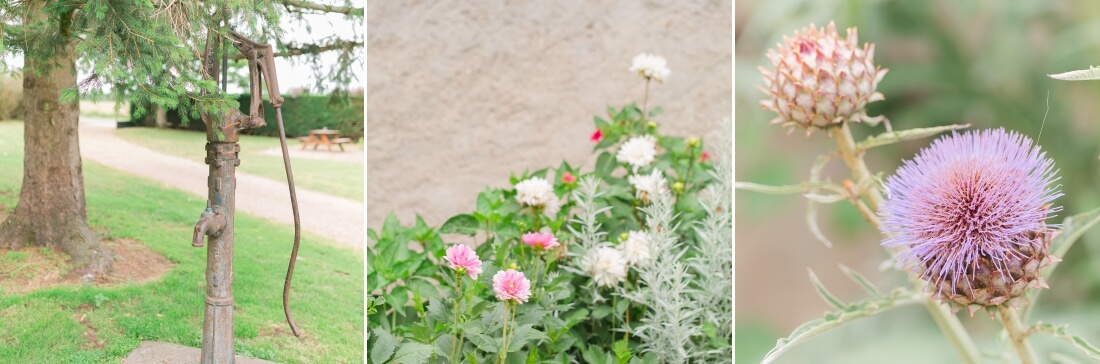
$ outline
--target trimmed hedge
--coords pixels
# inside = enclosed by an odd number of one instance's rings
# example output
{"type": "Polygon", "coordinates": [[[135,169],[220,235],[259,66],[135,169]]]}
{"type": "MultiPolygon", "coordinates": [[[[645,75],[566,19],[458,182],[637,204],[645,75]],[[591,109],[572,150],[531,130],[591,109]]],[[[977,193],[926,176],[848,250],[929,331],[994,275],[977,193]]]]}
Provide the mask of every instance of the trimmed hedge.
{"type": "MultiPolygon", "coordinates": [[[[282,110],[285,129],[288,138],[307,136],[310,130],[326,128],[341,131],[341,136],[357,140],[364,135],[364,95],[350,95],[349,102],[340,103],[328,96],[303,95],[296,97],[284,96],[282,110]]],[[[248,131],[245,135],[278,136],[277,124],[275,110],[265,100],[264,105],[264,117],[268,126],[248,131]]],[[[168,127],[204,131],[206,126],[199,120],[192,120],[187,125],[183,125],[177,110],[171,109],[167,113],[168,127]]],[[[136,107],[131,104],[130,111],[131,121],[138,126],[155,127],[155,109],[151,107],[147,108],[148,112],[140,118],[135,117],[136,107]]],[[[241,94],[238,98],[241,112],[247,114],[251,100],[250,94],[241,94]]]]}

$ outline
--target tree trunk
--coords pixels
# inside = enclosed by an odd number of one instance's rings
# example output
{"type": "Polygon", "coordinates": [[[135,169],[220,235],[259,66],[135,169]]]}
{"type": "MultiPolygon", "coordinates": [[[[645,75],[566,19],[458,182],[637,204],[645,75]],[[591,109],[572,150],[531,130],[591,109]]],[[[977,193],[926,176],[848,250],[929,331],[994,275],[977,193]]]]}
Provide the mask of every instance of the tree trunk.
{"type": "Polygon", "coordinates": [[[93,278],[108,269],[112,262],[112,254],[94,235],[87,223],[82,167],[78,138],[78,103],[61,103],[60,90],[76,86],[76,76],[73,46],[59,47],[54,59],[56,64],[44,67],[31,57],[26,57],[23,77],[24,103],[24,175],[18,203],[13,214],[0,225],[0,246],[17,249],[25,245],[43,246],[62,250],[71,257],[74,271],[88,278],[93,278]],[[35,74],[35,68],[43,70],[41,74],[35,74]]]}
{"type": "Polygon", "coordinates": [[[156,108],[156,117],[155,122],[156,128],[162,129],[167,128],[167,111],[165,107],[157,105],[156,108]]]}

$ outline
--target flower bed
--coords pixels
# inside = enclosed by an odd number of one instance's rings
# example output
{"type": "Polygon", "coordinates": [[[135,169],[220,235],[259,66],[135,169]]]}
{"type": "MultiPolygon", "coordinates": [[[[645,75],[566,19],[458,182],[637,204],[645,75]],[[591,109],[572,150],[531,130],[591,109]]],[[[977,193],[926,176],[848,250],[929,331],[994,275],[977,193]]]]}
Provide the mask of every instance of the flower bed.
{"type": "MultiPolygon", "coordinates": [[[[412,226],[404,226],[391,214],[380,229],[367,231],[374,245],[368,249],[368,362],[525,363],[543,362],[638,363],[731,362],[732,356],[732,243],[730,206],[732,195],[731,123],[724,123],[718,147],[708,153],[701,138],[664,135],[658,132],[660,108],[649,109],[646,97],[641,104],[608,109],[606,117],[596,117],[592,140],[598,157],[593,170],[587,172],[566,163],[511,177],[512,188],[488,188],[479,195],[473,211],[450,218],[437,229],[418,219],[412,226]],[[443,233],[468,235],[473,245],[445,243],[443,233]]],[[[648,88],[664,81],[671,73],[663,58],[642,53],[628,70],[639,75],[648,88]]]]}

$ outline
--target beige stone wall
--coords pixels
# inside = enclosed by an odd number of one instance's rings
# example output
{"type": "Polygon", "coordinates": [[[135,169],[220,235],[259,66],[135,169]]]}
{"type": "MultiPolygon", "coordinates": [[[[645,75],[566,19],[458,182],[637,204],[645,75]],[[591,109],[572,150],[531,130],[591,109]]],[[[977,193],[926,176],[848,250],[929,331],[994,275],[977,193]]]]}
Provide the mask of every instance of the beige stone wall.
{"type": "Polygon", "coordinates": [[[654,86],[650,93],[650,105],[661,105],[666,112],[658,118],[662,133],[703,136],[709,143],[722,118],[731,116],[732,17],[730,1],[564,1],[374,1],[368,3],[368,227],[377,229],[391,210],[407,223],[418,213],[435,226],[450,216],[472,210],[477,193],[488,185],[506,187],[510,172],[558,165],[562,159],[574,164],[591,163],[592,116],[604,113],[608,105],[621,106],[633,101],[641,102],[645,83],[628,71],[632,57],[643,52],[665,56],[672,71],[667,83],[654,86]]]}

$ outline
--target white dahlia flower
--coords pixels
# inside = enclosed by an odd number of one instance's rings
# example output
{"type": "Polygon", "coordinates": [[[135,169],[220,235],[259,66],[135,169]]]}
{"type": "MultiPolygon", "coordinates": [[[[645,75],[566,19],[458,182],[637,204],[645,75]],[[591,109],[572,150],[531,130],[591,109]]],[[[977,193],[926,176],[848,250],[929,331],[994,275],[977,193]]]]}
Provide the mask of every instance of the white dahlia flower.
{"type": "Polygon", "coordinates": [[[612,286],[624,280],[627,275],[627,263],[621,252],[613,248],[604,247],[590,250],[588,252],[582,260],[581,265],[586,273],[595,281],[598,286],[605,287],[612,286]]]}
{"type": "Polygon", "coordinates": [[[554,193],[553,186],[546,179],[539,177],[533,177],[515,184],[516,198],[517,202],[524,206],[537,207],[544,207],[557,201],[557,197],[554,193]]]}
{"type": "Polygon", "coordinates": [[[669,191],[667,182],[660,170],[654,170],[648,175],[635,174],[628,177],[628,181],[634,186],[636,198],[644,202],[649,203],[653,197],[669,191]]]}
{"type": "Polygon", "coordinates": [[[646,166],[653,162],[656,157],[656,139],[651,135],[644,135],[633,137],[626,141],[620,148],[616,155],[616,159],[621,163],[629,163],[635,170],[646,166]]]}
{"type": "Polygon", "coordinates": [[[667,66],[667,62],[663,57],[644,53],[637,55],[633,60],[629,71],[636,73],[645,78],[655,80],[663,83],[667,78],[671,72],[667,66]]]}
{"type": "Polygon", "coordinates": [[[650,243],[648,234],[642,231],[630,231],[626,240],[618,246],[627,263],[633,266],[643,265],[647,263],[651,260],[650,243]]]}

